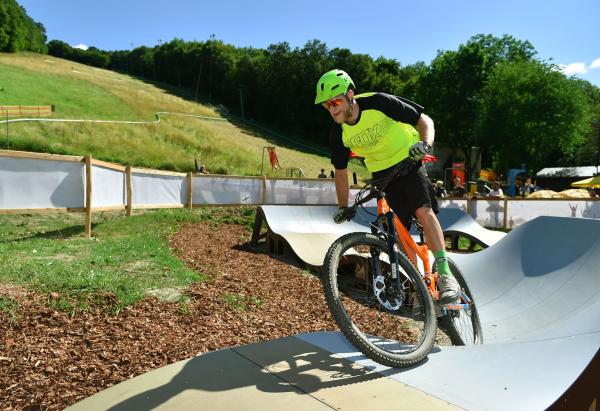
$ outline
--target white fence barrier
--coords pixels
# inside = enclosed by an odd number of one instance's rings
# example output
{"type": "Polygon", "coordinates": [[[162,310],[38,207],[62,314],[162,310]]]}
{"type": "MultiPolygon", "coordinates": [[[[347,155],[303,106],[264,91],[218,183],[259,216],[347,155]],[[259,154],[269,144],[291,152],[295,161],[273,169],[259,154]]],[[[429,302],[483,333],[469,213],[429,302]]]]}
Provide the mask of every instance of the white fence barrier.
{"type": "Polygon", "coordinates": [[[118,169],[111,168],[94,164],[92,166],[92,185],[93,189],[92,204],[92,208],[111,207],[125,207],[127,203],[126,192],[125,166],[118,169]]]}
{"type": "Polygon", "coordinates": [[[181,173],[163,174],[153,173],[149,170],[133,169],[131,177],[131,187],[133,206],[141,206],[149,208],[156,207],[181,207],[187,203],[188,193],[187,179],[186,175],[181,173]]]}
{"type": "Polygon", "coordinates": [[[507,228],[512,228],[541,215],[568,217],[589,218],[600,219],[600,201],[593,199],[563,199],[541,200],[522,200],[517,199],[508,201],[507,228]]]}
{"type": "Polygon", "coordinates": [[[84,208],[85,190],[84,184],[85,176],[85,167],[80,158],[74,157],[70,158],[57,156],[57,160],[49,161],[25,158],[0,156],[0,209],[45,209],[84,208]]]}
{"type": "MultiPolygon", "coordinates": [[[[333,205],[337,202],[334,180],[330,179],[268,179],[264,177],[254,177],[198,175],[125,167],[88,158],[78,157],[0,150],[0,214],[39,211],[86,211],[86,225],[90,227],[91,212],[109,209],[126,209],[129,215],[134,208],[174,208],[213,205],[249,205],[272,204],[302,205],[306,204],[333,205]],[[85,182],[89,180],[91,184],[89,191],[85,182]],[[86,196],[91,199],[89,207],[86,201],[86,196]]],[[[512,228],[540,215],[594,218],[600,218],[600,201],[593,199],[483,199],[473,200],[448,198],[440,200],[440,207],[458,208],[468,213],[483,226],[499,228],[512,228]]],[[[352,188],[350,198],[351,203],[358,191],[352,188]]]]}
{"type": "Polygon", "coordinates": [[[315,180],[303,179],[268,179],[266,182],[266,204],[294,204],[298,205],[319,204],[337,204],[337,199],[335,192],[334,180],[320,179],[315,180]]]}
{"type": "Polygon", "coordinates": [[[262,178],[252,178],[220,176],[196,176],[193,178],[192,201],[194,205],[256,205],[263,204],[264,183],[262,178]]]}
{"type": "MultiPolygon", "coordinates": [[[[500,228],[504,227],[504,223],[505,201],[502,199],[492,199],[488,200],[484,199],[479,199],[475,201],[471,201],[469,213],[479,224],[485,227],[496,228],[500,228]]],[[[465,205],[465,211],[467,211],[466,204],[465,205]]]]}

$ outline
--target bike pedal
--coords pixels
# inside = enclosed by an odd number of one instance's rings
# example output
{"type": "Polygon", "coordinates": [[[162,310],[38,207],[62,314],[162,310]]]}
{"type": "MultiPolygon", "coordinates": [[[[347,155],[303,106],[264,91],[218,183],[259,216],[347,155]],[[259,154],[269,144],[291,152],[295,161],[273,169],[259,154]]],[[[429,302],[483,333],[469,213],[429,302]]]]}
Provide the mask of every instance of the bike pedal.
{"type": "Polygon", "coordinates": [[[449,310],[462,310],[467,309],[471,306],[469,304],[453,303],[449,304],[447,304],[442,306],[444,309],[449,310]]]}

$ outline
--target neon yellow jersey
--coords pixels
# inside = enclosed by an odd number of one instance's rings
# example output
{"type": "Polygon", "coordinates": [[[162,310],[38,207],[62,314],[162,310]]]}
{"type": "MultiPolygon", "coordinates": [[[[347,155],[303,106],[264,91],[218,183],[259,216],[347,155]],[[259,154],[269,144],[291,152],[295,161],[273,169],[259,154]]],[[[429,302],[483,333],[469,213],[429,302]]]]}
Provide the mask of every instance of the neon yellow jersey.
{"type": "Polygon", "coordinates": [[[415,127],[422,112],[422,107],[405,99],[384,93],[366,93],[355,96],[360,110],[358,121],[353,125],[345,124],[339,125],[335,123],[330,135],[330,143],[332,151],[332,163],[337,170],[347,168],[349,150],[357,155],[365,158],[365,165],[369,171],[374,172],[386,169],[396,164],[407,157],[409,149],[412,145],[419,141],[420,137],[415,127]]]}

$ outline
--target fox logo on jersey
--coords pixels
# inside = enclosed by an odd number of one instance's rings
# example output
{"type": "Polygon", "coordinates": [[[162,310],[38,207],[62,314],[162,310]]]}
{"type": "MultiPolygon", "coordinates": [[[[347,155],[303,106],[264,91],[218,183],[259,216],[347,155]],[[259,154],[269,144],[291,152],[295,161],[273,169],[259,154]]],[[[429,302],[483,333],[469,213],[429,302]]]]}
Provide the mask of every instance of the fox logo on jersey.
{"type": "Polygon", "coordinates": [[[362,147],[366,146],[371,147],[375,146],[381,137],[385,135],[390,128],[394,124],[394,120],[388,117],[386,117],[379,122],[368,128],[364,130],[355,136],[350,138],[350,145],[353,147],[362,147]]]}

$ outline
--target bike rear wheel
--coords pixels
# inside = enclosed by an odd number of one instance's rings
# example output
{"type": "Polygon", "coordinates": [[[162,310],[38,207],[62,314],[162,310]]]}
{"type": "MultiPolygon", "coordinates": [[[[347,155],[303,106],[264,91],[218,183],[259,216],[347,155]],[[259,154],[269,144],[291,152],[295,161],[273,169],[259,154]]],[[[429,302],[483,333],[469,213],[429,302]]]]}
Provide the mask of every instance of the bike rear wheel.
{"type": "Polygon", "coordinates": [[[404,254],[398,253],[397,273],[401,284],[398,289],[396,281],[392,279],[392,268],[387,243],[377,236],[367,233],[351,233],[340,238],[330,247],[325,258],[323,281],[326,299],[330,310],[341,331],[351,343],[367,357],[381,364],[392,367],[408,367],[420,362],[428,355],[434,343],[437,326],[433,301],[422,276],[404,254]]]}
{"type": "MultiPolygon", "coordinates": [[[[460,304],[466,304],[470,300],[469,309],[453,310],[447,310],[447,314],[437,319],[440,327],[448,336],[454,345],[473,345],[482,343],[482,332],[477,307],[462,273],[456,264],[450,259],[447,260],[452,274],[458,282],[464,295],[461,298],[460,304]]],[[[435,264],[433,268],[435,272],[435,264]]]]}

